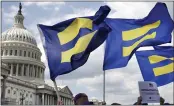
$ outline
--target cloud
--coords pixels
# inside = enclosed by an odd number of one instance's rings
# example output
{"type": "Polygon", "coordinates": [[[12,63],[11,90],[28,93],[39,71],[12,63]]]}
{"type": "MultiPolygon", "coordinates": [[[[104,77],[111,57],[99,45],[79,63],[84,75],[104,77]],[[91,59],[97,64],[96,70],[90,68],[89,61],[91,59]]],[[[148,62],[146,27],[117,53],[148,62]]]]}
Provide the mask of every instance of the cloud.
{"type": "Polygon", "coordinates": [[[149,11],[152,9],[155,4],[155,2],[148,3],[146,2],[106,2],[106,3],[111,9],[111,11],[115,10],[115,12],[111,14],[110,13],[108,17],[113,18],[127,18],[131,19],[132,18],[136,19],[143,18],[148,15],[149,11]]]}
{"type": "Polygon", "coordinates": [[[61,1],[62,2],[48,2],[42,1],[44,2],[26,2],[22,3],[25,5],[23,6],[29,6],[34,5],[42,7],[49,6],[63,5],[65,5],[65,2],[61,1]]]}
{"type": "MultiPolygon", "coordinates": [[[[127,66],[127,67],[110,70],[106,71],[106,98],[107,104],[111,104],[111,103],[115,102],[123,104],[132,104],[136,102],[138,95],[139,97],[138,85],[138,81],[143,81],[137,61],[134,55],[127,66]]],[[[91,54],[86,64],[76,70],[72,72],[59,77],[58,80],[62,80],[63,84],[67,84],[71,86],[70,82],[71,83],[75,86],[81,87],[85,88],[85,92],[89,95],[89,99],[94,97],[100,99],[102,99],[103,89],[103,70],[102,70],[104,51],[104,44],[97,49],[93,52],[91,54]]],[[[114,10],[109,16],[109,17],[126,18],[143,18],[148,15],[148,14],[155,4],[155,2],[151,3],[143,2],[136,3],[118,2],[108,2],[105,4],[108,4],[114,10]],[[144,11],[139,11],[139,10],[143,10],[144,11]]],[[[72,7],[73,12],[72,14],[68,14],[64,16],[60,20],[83,16],[88,15],[93,15],[96,11],[91,9],[85,8],[74,8],[72,7]],[[84,12],[80,10],[88,11],[89,12],[84,12]]],[[[172,84],[171,84],[159,88],[160,93],[168,102],[172,103],[172,92],[174,91],[169,90],[166,92],[163,90],[172,89],[172,84]]],[[[150,47],[144,47],[146,48],[142,48],[139,50],[144,50],[153,49],[150,47]]],[[[77,90],[72,90],[73,92],[77,92],[77,90]]]]}
{"type": "MultiPolygon", "coordinates": [[[[19,7],[14,5],[10,6],[11,7],[7,10],[3,9],[2,16],[3,16],[5,21],[4,20],[5,24],[12,25],[13,25],[14,20],[14,16],[18,13],[19,7]]],[[[22,9],[22,13],[25,17],[27,14],[25,11],[25,8],[22,9]]]]}
{"type": "MultiPolygon", "coordinates": [[[[104,44],[99,47],[99,48],[92,52],[86,64],[74,71],[70,73],[60,76],[56,79],[57,85],[62,86],[68,85],[74,95],[80,92],[85,92],[91,98],[96,98],[102,100],[103,90],[103,72],[102,68],[104,55],[104,44]]],[[[38,10],[38,17],[37,17],[26,25],[27,29],[32,30],[33,34],[37,41],[37,44],[40,49],[42,53],[41,60],[45,63],[46,67],[45,72],[45,82],[53,87],[53,83],[49,77],[50,75],[45,54],[43,48],[38,30],[36,26],[37,23],[48,25],[52,25],[70,18],[85,16],[94,15],[97,9],[89,8],[81,6],[80,3],[76,6],[67,4],[68,3],[62,2],[23,2],[24,6],[22,6],[30,10],[29,6],[37,7],[41,7],[45,9],[48,9],[51,13],[48,16],[44,15],[43,17],[39,10],[38,10]],[[52,9],[51,12],[50,7],[52,9]]],[[[127,66],[127,67],[110,70],[106,70],[106,100],[107,104],[111,104],[111,103],[115,102],[123,104],[133,104],[137,99],[139,95],[138,86],[138,81],[143,81],[137,61],[134,55],[127,66]]],[[[156,3],[154,2],[137,2],[139,3],[133,2],[134,3],[128,2],[105,2],[105,4],[109,5],[112,10],[108,17],[127,18],[141,18],[146,16],[156,3]]],[[[159,88],[160,94],[165,98],[167,102],[172,102],[173,98],[173,94],[171,89],[173,89],[172,83],[159,88]]],[[[13,17],[17,13],[18,9],[17,5],[16,7],[12,5],[9,9],[9,12],[2,8],[4,19],[12,25],[13,17]]],[[[141,48],[144,49],[150,49],[148,48],[141,48]]],[[[23,10],[24,14],[26,12],[23,10]]]]}

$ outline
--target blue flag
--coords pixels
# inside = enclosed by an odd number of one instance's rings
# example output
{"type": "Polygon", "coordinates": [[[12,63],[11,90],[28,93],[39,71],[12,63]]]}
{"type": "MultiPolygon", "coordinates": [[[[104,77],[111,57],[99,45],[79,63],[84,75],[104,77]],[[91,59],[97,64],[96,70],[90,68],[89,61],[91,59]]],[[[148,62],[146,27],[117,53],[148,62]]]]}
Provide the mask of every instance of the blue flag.
{"type": "Polygon", "coordinates": [[[156,82],[158,86],[162,86],[174,81],[174,48],[172,47],[169,48],[161,47],[161,49],[157,50],[139,51],[135,52],[136,56],[141,72],[144,79],[144,81],[151,81],[156,82]]]}
{"type": "MultiPolygon", "coordinates": [[[[170,49],[171,49],[172,46],[153,46],[154,49],[157,50],[170,49]]],[[[173,47],[174,47],[174,46],[173,45],[173,47]]],[[[173,50],[173,52],[174,52],[174,51],[173,50]]]]}
{"type": "Polygon", "coordinates": [[[153,9],[151,11],[148,16],[142,19],[113,19],[107,18],[105,21],[110,27],[112,30],[109,35],[106,41],[106,45],[105,52],[103,69],[105,70],[109,69],[125,67],[128,63],[128,62],[134,53],[139,47],[148,46],[153,46],[171,42],[171,33],[174,27],[174,23],[169,14],[165,3],[157,3],[153,9]]]}
{"type": "Polygon", "coordinates": [[[41,38],[43,38],[43,45],[47,56],[48,64],[50,71],[50,77],[53,81],[57,76],[62,75],[68,73],[76,69],[86,63],[87,60],[91,52],[101,45],[104,42],[108,35],[111,29],[110,28],[105,22],[103,22],[106,17],[110,11],[110,8],[107,6],[101,6],[100,8],[94,16],[76,18],[70,19],[52,26],[40,25],[39,23],[38,27],[41,33],[41,38]]]}

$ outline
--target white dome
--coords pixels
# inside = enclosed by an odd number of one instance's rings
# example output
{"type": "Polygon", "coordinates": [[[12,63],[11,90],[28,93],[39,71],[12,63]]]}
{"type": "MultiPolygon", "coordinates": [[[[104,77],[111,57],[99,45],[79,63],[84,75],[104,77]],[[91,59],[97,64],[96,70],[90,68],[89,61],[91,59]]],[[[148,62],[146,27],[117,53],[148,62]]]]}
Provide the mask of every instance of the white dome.
{"type": "Polygon", "coordinates": [[[23,23],[24,17],[21,13],[21,11],[18,11],[17,15],[14,17],[14,23],[13,27],[9,29],[2,33],[1,40],[4,41],[18,41],[18,42],[20,41],[35,44],[33,45],[37,45],[36,42],[35,38],[33,37],[31,32],[30,32],[24,27],[23,23]]]}
{"type": "Polygon", "coordinates": [[[4,41],[19,41],[31,43],[35,45],[36,45],[36,41],[32,35],[32,33],[27,30],[22,28],[13,27],[9,29],[2,33],[1,40],[4,41]]]}

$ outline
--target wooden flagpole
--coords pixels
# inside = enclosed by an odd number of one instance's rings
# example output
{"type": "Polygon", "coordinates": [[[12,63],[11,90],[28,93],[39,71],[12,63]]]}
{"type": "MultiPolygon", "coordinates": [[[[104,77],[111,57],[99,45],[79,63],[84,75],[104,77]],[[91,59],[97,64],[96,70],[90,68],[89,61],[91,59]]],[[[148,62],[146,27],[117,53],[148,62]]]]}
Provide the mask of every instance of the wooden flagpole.
{"type": "Polygon", "coordinates": [[[54,85],[55,87],[57,98],[57,105],[59,105],[60,99],[60,98],[58,90],[57,85],[55,80],[53,80],[54,85]]]}
{"type": "Polygon", "coordinates": [[[105,104],[105,71],[103,71],[103,101],[105,104]]]}

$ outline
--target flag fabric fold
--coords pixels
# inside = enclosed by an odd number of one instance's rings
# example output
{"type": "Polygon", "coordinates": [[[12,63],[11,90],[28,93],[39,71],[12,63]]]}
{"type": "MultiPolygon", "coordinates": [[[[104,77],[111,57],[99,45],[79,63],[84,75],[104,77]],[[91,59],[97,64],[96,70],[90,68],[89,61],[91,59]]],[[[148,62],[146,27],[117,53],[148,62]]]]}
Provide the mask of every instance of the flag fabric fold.
{"type": "Polygon", "coordinates": [[[132,56],[138,48],[145,46],[154,46],[166,43],[170,43],[171,41],[171,34],[174,27],[174,23],[169,14],[165,3],[157,3],[153,9],[150,12],[147,17],[146,17],[142,19],[125,19],[109,18],[105,19],[105,21],[109,26],[112,30],[109,34],[109,35],[106,41],[105,54],[104,59],[103,70],[107,70],[109,69],[125,67],[128,63],[132,56]]]}
{"type": "Polygon", "coordinates": [[[76,69],[85,64],[91,52],[101,45],[105,40],[107,38],[108,34],[111,30],[110,28],[104,21],[111,9],[107,6],[101,6],[100,8],[94,16],[84,17],[80,17],[67,20],[59,23],[52,26],[49,26],[38,24],[38,28],[41,33],[41,38],[43,42],[44,49],[47,56],[48,64],[50,71],[50,77],[53,81],[57,76],[62,75],[68,73],[76,69]]]}
{"type": "Polygon", "coordinates": [[[168,45],[168,47],[159,46],[158,48],[160,49],[156,50],[152,50],[142,51],[138,51],[135,53],[142,75],[144,79],[144,81],[150,81],[157,82],[155,83],[159,86],[162,86],[170,83],[174,81],[174,47],[170,47],[170,49],[168,45]]]}

